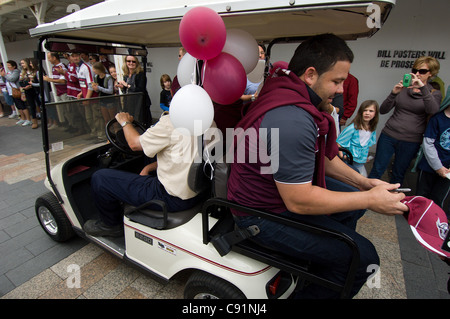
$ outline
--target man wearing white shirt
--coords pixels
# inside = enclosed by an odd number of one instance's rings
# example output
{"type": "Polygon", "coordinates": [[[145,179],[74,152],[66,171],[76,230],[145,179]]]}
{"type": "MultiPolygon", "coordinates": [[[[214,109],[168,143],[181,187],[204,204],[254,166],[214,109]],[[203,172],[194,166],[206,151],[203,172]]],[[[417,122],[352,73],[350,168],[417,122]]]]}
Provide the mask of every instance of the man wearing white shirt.
{"type": "MultiPolygon", "coordinates": [[[[93,90],[92,85],[94,78],[93,72],[90,66],[81,60],[79,55],[75,55],[73,58],[73,63],[77,64],[76,70],[81,91],[78,95],[78,99],[89,99],[98,96],[98,93],[93,90]]],[[[91,135],[103,138],[104,132],[104,126],[103,121],[99,107],[99,104],[95,103],[92,101],[83,102],[85,118],[90,130],[91,135]]]]}

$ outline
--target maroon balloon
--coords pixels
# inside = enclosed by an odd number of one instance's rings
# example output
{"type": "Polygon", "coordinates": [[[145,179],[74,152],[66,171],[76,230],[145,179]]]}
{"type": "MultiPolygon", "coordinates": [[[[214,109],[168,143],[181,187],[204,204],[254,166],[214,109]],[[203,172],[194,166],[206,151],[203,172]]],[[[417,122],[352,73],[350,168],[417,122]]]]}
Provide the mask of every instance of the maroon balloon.
{"type": "Polygon", "coordinates": [[[240,98],[244,92],[246,87],[246,73],[244,68],[240,62],[234,57],[228,53],[222,52],[216,58],[206,61],[206,65],[203,77],[203,87],[210,96],[213,101],[222,104],[231,104],[240,98]]]}
{"type": "Polygon", "coordinates": [[[211,9],[206,7],[195,7],[187,12],[183,17],[180,23],[179,30],[180,41],[187,52],[197,59],[206,60],[216,57],[222,50],[226,41],[226,28],[222,19],[218,13],[211,9]]]}

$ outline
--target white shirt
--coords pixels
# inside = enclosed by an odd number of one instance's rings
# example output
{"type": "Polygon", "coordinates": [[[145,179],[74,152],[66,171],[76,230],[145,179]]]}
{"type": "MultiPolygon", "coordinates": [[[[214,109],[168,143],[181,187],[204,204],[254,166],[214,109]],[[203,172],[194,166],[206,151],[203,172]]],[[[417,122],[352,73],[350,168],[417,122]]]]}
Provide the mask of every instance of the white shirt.
{"type": "Polygon", "coordinates": [[[157,154],[158,162],[157,175],[159,180],[170,195],[178,197],[184,200],[195,197],[198,194],[191,190],[188,184],[188,176],[191,165],[194,161],[194,159],[198,153],[198,144],[195,137],[183,135],[174,128],[167,113],[163,113],[159,121],[140,136],[140,142],[146,156],[153,157],[157,154]]]}

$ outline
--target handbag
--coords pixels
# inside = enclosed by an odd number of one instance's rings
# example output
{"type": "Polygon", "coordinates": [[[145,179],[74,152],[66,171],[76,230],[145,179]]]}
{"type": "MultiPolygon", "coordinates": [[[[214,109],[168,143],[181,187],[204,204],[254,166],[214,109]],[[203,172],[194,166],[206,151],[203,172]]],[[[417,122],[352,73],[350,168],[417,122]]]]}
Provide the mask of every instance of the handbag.
{"type": "Polygon", "coordinates": [[[12,97],[17,99],[21,99],[21,92],[19,88],[16,88],[12,87],[12,97]]]}

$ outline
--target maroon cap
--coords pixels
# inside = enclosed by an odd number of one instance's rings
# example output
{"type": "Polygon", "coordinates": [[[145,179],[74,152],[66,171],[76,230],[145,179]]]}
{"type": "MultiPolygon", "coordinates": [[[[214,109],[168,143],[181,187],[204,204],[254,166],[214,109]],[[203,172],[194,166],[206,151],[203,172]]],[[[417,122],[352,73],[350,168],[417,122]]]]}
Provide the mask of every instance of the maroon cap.
{"type": "Polygon", "coordinates": [[[281,68],[282,69],[288,69],[288,62],[282,61],[278,61],[274,63],[273,64],[269,72],[269,76],[271,77],[275,74],[277,70],[281,68]]]}
{"type": "Polygon", "coordinates": [[[427,249],[441,256],[450,258],[450,252],[443,251],[442,248],[443,244],[449,230],[447,217],[444,211],[436,204],[431,200],[421,196],[406,196],[402,202],[409,207],[409,213],[404,215],[407,219],[413,233],[419,243],[427,249]]]}

